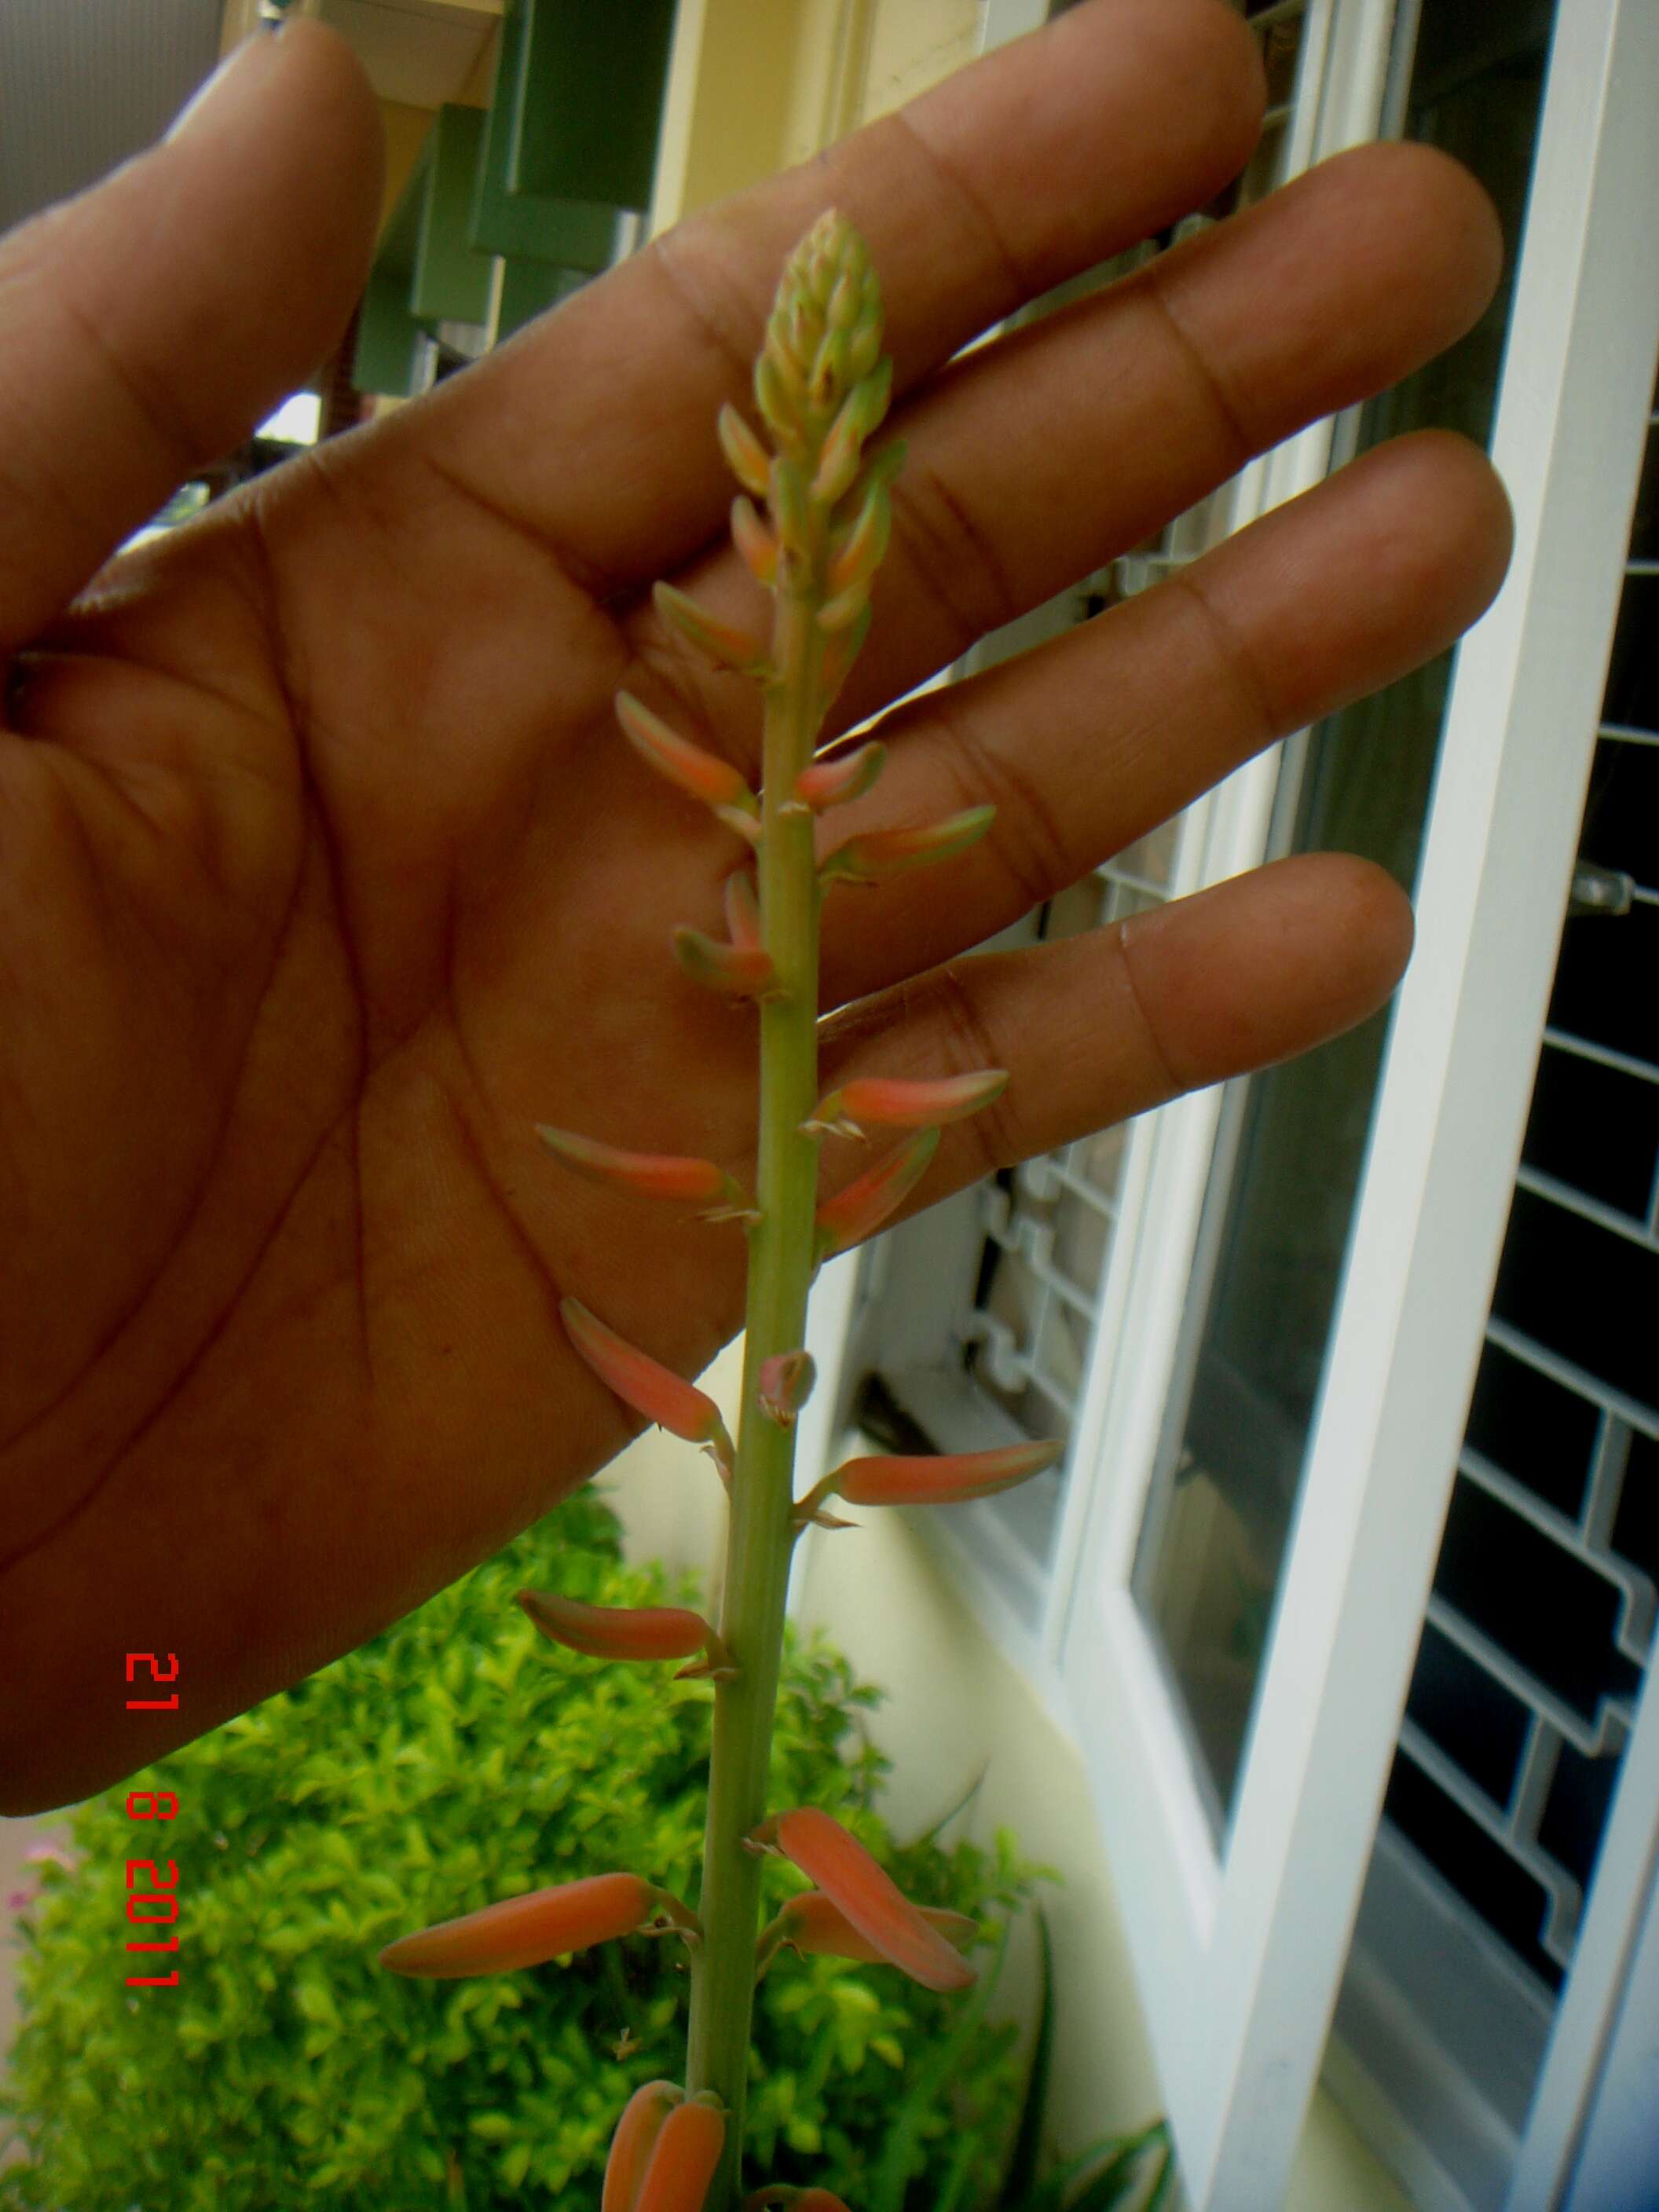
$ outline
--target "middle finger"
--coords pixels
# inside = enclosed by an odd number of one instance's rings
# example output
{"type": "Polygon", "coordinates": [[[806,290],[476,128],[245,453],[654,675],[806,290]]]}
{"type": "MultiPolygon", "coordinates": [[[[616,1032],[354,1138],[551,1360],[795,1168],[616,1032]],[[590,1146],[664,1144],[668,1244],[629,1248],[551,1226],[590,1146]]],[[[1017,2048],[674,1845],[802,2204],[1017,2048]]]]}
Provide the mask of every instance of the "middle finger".
{"type": "MultiPolygon", "coordinates": [[[[1264,451],[1309,422],[1383,389],[1443,349],[1474,322],[1496,285],[1500,246],[1489,202],[1467,171],[1426,148],[1377,143],[1333,158],[1241,216],[1174,249],[1130,277],[956,362],[894,419],[908,455],[894,491],[893,544],[876,581],[872,635],[825,732],[848,727],[945,665],[988,629],[1001,626],[1140,541],[1264,451]]],[[[676,665],[676,687],[698,690],[702,713],[752,769],[760,718],[733,679],[689,678],[676,665]]],[[[724,616],[754,622],[757,591],[733,553],[722,549],[675,580],[724,616]]],[[[633,641],[659,666],[665,645],[648,607],[634,618],[633,641]]]]}

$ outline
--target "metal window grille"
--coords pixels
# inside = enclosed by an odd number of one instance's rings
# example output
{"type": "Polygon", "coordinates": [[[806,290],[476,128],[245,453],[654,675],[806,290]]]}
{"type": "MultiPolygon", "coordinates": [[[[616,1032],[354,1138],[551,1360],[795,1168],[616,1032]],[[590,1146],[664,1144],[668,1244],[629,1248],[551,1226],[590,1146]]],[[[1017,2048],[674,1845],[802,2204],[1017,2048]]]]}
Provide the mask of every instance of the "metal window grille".
{"type": "Polygon", "coordinates": [[[1391,1794],[1392,1816],[1523,1963],[1553,1988],[1571,1966],[1584,1890],[1652,1647],[1659,1570],[1659,410],[1655,413],[1581,848],[1493,1309],[1391,1794]],[[1481,1879],[1484,1843],[1516,1870],[1481,1879]],[[1477,1708],[1484,1714],[1478,1751],[1462,1745],[1477,1708]]]}
{"type": "MultiPolygon", "coordinates": [[[[1561,1990],[1574,1964],[1583,1905],[1652,1656],[1659,1591],[1659,392],[1656,395],[1583,828],[1509,1223],[1443,1544],[1337,2026],[1363,2061],[1374,2066],[1380,1983],[1404,1996],[1468,2086],[1450,2092],[1424,2079],[1411,2102],[1450,2100],[1462,2117],[1437,2135],[1470,2205],[1503,2203],[1512,2144],[1522,2130],[1561,1990]]],[[[1398,2051],[1378,2069],[1401,2102],[1398,2051]]]]}

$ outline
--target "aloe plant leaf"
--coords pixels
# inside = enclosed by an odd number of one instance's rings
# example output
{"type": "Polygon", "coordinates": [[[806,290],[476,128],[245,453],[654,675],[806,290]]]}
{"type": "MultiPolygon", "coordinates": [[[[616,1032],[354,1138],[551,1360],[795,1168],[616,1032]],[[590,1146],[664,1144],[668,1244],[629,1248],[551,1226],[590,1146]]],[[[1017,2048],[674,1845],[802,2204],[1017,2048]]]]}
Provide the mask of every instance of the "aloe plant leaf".
{"type": "Polygon", "coordinates": [[[915,1838],[911,1847],[935,1843],[947,1827],[974,1803],[989,1772],[988,1760],[954,1802],[923,1832],[915,1838]]]}
{"type": "Polygon", "coordinates": [[[927,2060],[918,2068],[915,2084],[902,2104],[874,2173],[868,2212],[902,2212],[909,2166],[921,2124],[938,2102],[957,2065],[959,2057],[971,2043],[1000,1980],[1006,1954],[1009,1924],[1005,1922],[993,1960],[956,2015],[951,2034],[933,2047],[927,2060]]]}
{"type": "Polygon", "coordinates": [[[1176,2177],[1176,2161],[1166,2136],[1163,2147],[1162,2165],[1146,2205],[1144,2212],[1164,2212],[1164,2208],[1172,2201],[1176,2177]]]}
{"type": "Polygon", "coordinates": [[[1035,1913],[1038,1948],[1038,2014],[1031,2062],[1013,2147],[1004,2183],[1004,2197],[1013,2205],[1023,2205],[1036,2182],[1054,2053],[1055,2025],[1053,1944],[1046,1914],[1039,1906],[1035,1913]]]}
{"type": "Polygon", "coordinates": [[[961,2212],[971,2179],[978,2148],[971,2136],[964,2136],[959,2142],[942,2191],[936,2202],[933,2212],[961,2212]]]}

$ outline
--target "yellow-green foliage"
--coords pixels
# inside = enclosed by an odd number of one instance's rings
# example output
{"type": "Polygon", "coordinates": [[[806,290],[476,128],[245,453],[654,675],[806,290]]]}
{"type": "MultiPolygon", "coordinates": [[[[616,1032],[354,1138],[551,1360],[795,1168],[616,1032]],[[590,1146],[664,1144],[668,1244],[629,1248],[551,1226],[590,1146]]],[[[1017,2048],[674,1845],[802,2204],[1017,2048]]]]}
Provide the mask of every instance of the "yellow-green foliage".
{"type": "MultiPolygon", "coordinates": [[[[699,1862],[711,1692],[660,1667],[603,1665],[550,1647],[510,1601],[526,1583],[613,1606],[660,1601],[663,1577],[624,1566],[608,1509],[584,1495],[375,1642],[77,1810],[73,1871],[47,1867],[30,1915],[11,2107],[33,2161],[0,2177],[0,2202],[66,2212],[424,2212],[424,2208],[590,2212],[617,2115],[640,2081],[683,2071],[684,1954],[679,1943],[635,1939],[530,1972],[453,1982],[412,1982],[380,1970],[374,1954],[392,1936],[538,1886],[625,1865],[690,1896],[699,1862]],[[176,1963],[125,1952],[125,1859],[159,1855],[179,1866],[181,1987],[129,1992],[124,1977],[176,1963]],[[179,1817],[161,1827],[127,1817],[132,1787],[175,1792],[179,1817]]],[[[1018,2086],[1010,2035],[884,1968],[784,1959],[761,1985],[749,2127],[754,2171],[830,2187],[865,2212],[902,2212],[983,2195],[1007,2136],[1018,2086]]],[[[878,1693],[856,1685],[843,1658],[817,1643],[792,1645],[786,1662],[770,1802],[831,1808],[885,1860],[912,1898],[981,1915],[1017,1904],[1030,1880],[1004,1839],[994,1860],[967,1846],[896,1849],[869,1804],[883,1769],[859,1724],[878,1693]]],[[[781,1894],[800,1881],[779,1863],[768,1877],[781,1894]]]]}

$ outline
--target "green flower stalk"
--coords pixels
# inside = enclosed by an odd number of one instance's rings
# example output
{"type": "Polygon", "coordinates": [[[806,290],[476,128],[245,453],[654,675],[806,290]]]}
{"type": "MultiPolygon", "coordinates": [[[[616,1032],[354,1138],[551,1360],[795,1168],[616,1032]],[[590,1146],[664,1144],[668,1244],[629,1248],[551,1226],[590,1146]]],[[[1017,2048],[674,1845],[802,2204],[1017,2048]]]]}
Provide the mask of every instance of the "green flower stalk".
{"type": "MultiPolygon", "coordinates": [[[[1006,1487],[1053,1462],[1056,1445],[949,1460],[851,1462],[795,1499],[795,1422],[814,1382],[804,1341],[809,1287],[823,1259],[868,1237],[903,1205],[931,1166],[943,1127],[990,1103],[1007,1080],[997,1069],[914,1082],[869,1076],[821,1095],[817,1058],[820,913],[834,886],[872,885],[962,853],[988,828],[994,810],[978,806],[938,824],[865,831],[818,859],[817,817],[872,790],[886,759],[879,743],[814,759],[820,729],[869,629],[871,586],[891,534],[890,491],[902,448],[866,452],[890,404],[893,365],[882,353],[881,291],[862,239],[842,216],[828,210],[789,255],[754,373],[754,397],[768,439],[733,405],[720,410],[718,439],[740,487],[730,515],[733,548],[774,603],[767,646],[662,583],[653,596],[664,627],[697,654],[759,683],[765,702],[761,790],[625,691],[616,702],[623,736],[652,769],[713,812],[748,849],[726,884],[726,942],[681,927],[672,950],[691,981],[755,1009],[759,1032],[759,1134],[752,1196],[714,1163],[622,1152],[590,1135],[542,1127],[542,1140],[568,1168],[622,1189],[743,1223],[750,1243],[741,1413],[735,1445],[711,1400],[568,1298],[560,1310],[574,1350],[625,1404],[711,1455],[731,1497],[723,1602],[718,1626],[677,1608],[603,1618],[552,1593],[521,1593],[525,1609],[550,1638],[593,1654],[643,1662],[698,1655],[715,1703],[701,1892],[696,1911],[634,1874],[511,1901],[390,1946],[382,1960],[396,1971],[447,1973],[501,1971],[585,1943],[654,1932],[687,1944],[691,1988],[686,2081],[642,2089],[619,2126],[604,2197],[609,2212],[738,2212],[755,1983],[782,1949],[824,1950],[890,1963],[932,1990],[961,1990],[974,1980],[953,1917],[922,1914],[842,1826],[821,1810],[769,1808],[766,1793],[793,1544],[804,1525],[847,1526],[821,1509],[831,1496],[866,1504],[942,1502],[1006,1487]],[[824,1143],[866,1140],[869,1129],[896,1132],[896,1140],[828,1200],[818,1197],[824,1143]],[[768,1855],[787,1857],[815,1885],[762,1931],[762,1880],[768,1855]]],[[[823,2192],[772,2188],[754,2201],[834,2205],[823,2192]]]]}

